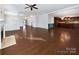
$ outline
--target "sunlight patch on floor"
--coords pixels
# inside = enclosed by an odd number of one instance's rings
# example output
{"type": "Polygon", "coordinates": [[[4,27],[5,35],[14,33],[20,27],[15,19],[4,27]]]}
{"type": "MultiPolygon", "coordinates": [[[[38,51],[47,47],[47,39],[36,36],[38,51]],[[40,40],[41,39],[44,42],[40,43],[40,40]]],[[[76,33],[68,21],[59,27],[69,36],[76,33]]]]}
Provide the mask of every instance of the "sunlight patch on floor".
{"type": "Polygon", "coordinates": [[[3,39],[2,44],[1,48],[2,46],[1,50],[2,49],[12,46],[16,44],[15,36],[14,35],[10,35],[12,36],[9,36],[4,39],[3,39]]]}

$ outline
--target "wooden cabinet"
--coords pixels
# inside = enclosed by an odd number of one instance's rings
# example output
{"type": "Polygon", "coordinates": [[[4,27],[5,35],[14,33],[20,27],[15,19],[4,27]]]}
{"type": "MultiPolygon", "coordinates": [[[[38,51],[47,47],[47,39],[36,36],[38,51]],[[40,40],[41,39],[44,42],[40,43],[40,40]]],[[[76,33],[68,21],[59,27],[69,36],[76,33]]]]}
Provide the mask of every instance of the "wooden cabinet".
{"type": "Polygon", "coordinates": [[[55,23],[55,27],[59,27],[70,28],[79,28],[79,17],[66,17],[62,20],[61,18],[57,17],[54,18],[55,22],[53,23],[55,23]]]}

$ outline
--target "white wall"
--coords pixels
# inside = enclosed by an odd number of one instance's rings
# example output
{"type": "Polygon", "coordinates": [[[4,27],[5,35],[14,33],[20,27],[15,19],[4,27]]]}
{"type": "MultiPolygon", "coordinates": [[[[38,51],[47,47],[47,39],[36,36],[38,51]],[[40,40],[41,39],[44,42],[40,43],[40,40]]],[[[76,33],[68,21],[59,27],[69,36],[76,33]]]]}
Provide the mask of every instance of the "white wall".
{"type": "Polygon", "coordinates": [[[22,27],[23,25],[23,18],[22,20],[20,16],[19,18],[18,14],[17,16],[15,15],[8,15],[6,16],[5,29],[6,31],[17,30],[19,30],[21,25],[22,27]]]}
{"type": "Polygon", "coordinates": [[[45,28],[43,29],[48,29],[48,14],[42,14],[40,15],[32,15],[29,17],[27,23],[28,21],[28,25],[30,25],[32,21],[32,25],[34,27],[45,28]]]}
{"type": "Polygon", "coordinates": [[[36,15],[32,15],[28,17],[28,21],[27,21],[29,26],[33,25],[31,26],[36,27],[37,27],[36,20],[37,22],[36,15]],[[32,23],[32,24],[31,25],[31,23],[32,23]]]}
{"type": "Polygon", "coordinates": [[[37,27],[48,29],[48,14],[41,14],[43,15],[38,15],[38,23],[37,27]]]}
{"type": "Polygon", "coordinates": [[[54,17],[50,15],[48,15],[48,23],[50,23],[54,24],[54,17]]]}

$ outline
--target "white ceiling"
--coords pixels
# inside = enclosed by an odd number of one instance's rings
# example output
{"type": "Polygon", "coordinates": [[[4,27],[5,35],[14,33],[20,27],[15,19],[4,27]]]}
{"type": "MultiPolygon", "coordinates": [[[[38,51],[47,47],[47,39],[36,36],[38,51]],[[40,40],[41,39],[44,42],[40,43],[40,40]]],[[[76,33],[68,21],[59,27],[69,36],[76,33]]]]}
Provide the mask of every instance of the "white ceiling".
{"type": "Polygon", "coordinates": [[[76,5],[78,4],[37,4],[38,10],[37,9],[33,9],[33,11],[30,11],[30,9],[24,9],[26,6],[23,4],[2,4],[1,3],[0,8],[7,10],[6,11],[18,13],[25,13],[26,15],[35,14],[41,14],[48,13],[61,9],[69,7],[76,5]]]}

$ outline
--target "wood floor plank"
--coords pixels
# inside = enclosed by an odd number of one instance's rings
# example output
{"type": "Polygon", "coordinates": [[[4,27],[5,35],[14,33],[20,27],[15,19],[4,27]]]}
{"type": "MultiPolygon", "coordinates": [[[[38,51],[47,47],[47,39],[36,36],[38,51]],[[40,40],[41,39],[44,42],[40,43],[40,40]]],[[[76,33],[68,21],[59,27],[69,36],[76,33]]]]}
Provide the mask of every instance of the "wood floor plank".
{"type": "Polygon", "coordinates": [[[17,44],[13,46],[3,49],[2,50],[2,54],[5,55],[61,55],[65,54],[70,55],[71,54],[76,55],[74,54],[79,54],[79,29],[75,29],[71,30],[73,29],[62,28],[58,28],[47,30],[48,29],[36,28],[32,28],[32,30],[28,29],[30,28],[28,26],[27,29],[23,30],[23,29],[16,31],[10,31],[6,32],[6,34],[7,36],[12,35],[14,34],[16,38],[16,42],[17,44]],[[31,35],[32,33],[33,37],[36,37],[41,38],[45,40],[47,41],[39,40],[31,40],[26,38],[30,36],[30,32],[32,32],[31,35]]]}

